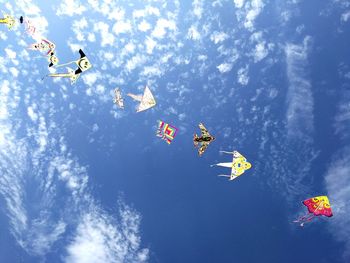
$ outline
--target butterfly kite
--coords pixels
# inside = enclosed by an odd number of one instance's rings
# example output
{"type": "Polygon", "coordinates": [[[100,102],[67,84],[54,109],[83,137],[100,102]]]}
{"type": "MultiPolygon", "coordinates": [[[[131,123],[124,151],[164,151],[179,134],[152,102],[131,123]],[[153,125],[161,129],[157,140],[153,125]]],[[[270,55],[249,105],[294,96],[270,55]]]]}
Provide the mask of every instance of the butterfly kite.
{"type": "Polygon", "coordinates": [[[176,135],[176,134],[178,130],[177,128],[169,124],[159,120],[159,123],[157,131],[157,136],[162,138],[164,140],[169,144],[170,144],[176,135]]]}
{"type": "Polygon", "coordinates": [[[300,226],[304,226],[304,224],[311,221],[314,217],[318,216],[322,216],[331,217],[333,216],[331,207],[327,196],[318,196],[303,201],[303,203],[308,209],[309,213],[304,216],[301,217],[293,222],[300,223],[300,226]]]}

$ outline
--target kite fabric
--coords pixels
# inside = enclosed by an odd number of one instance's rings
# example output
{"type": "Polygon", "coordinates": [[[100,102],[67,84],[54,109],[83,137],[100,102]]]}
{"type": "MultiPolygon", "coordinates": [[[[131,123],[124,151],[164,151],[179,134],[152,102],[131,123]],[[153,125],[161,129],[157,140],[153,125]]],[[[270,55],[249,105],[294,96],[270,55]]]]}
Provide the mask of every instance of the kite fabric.
{"type": "Polygon", "coordinates": [[[171,125],[160,120],[159,119],[159,123],[157,131],[157,136],[162,138],[164,140],[169,144],[171,144],[171,143],[175,137],[178,130],[177,128],[171,125]]]}
{"type": "Polygon", "coordinates": [[[193,142],[196,149],[199,145],[198,152],[199,156],[201,156],[205,151],[211,142],[215,140],[215,137],[211,135],[202,123],[199,123],[199,127],[201,131],[201,136],[199,136],[196,134],[194,134],[193,142]]]}
{"type": "Polygon", "coordinates": [[[54,43],[46,39],[41,39],[41,41],[33,44],[29,45],[28,49],[35,50],[46,53],[45,55],[49,55],[53,53],[56,47],[54,43]]]}
{"type": "Polygon", "coordinates": [[[139,94],[137,95],[130,93],[127,94],[127,95],[135,100],[140,102],[140,103],[137,107],[136,113],[137,112],[139,112],[144,111],[153,107],[156,105],[156,101],[148,86],[146,86],[144,90],[143,96],[139,94]]]}
{"type": "Polygon", "coordinates": [[[9,30],[15,25],[15,20],[16,22],[15,18],[7,14],[4,14],[4,18],[0,18],[0,23],[5,24],[6,24],[9,30]]]}
{"type": "MultiPolygon", "coordinates": [[[[70,78],[71,82],[71,84],[74,84],[79,77],[81,73],[86,71],[92,67],[92,65],[86,56],[84,52],[80,49],[79,51],[80,57],[80,59],[63,64],[55,66],[55,68],[65,66],[74,63],[77,65],[78,69],[77,69],[74,71],[68,67],[67,66],[68,72],[66,73],[55,73],[49,74],[46,76],[53,77],[66,77],[70,78]]],[[[50,65],[52,66],[52,61],[50,65]]]]}
{"type": "Polygon", "coordinates": [[[219,163],[211,165],[212,166],[219,166],[224,167],[231,168],[231,174],[229,175],[225,175],[221,174],[217,176],[228,177],[230,181],[235,179],[244,173],[244,172],[252,167],[251,163],[247,162],[246,158],[237,151],[230,152],[224,151],[219,151],[223,153],[232,154],[233,158],[232,162],[223,163],[219,163]]]}
{"type": "Polygon", "coordinates": [[[79,78],[80,74],[75,74],[75,73],[71,68],[67,67],[68,72],[66,73],[53,73],[46,76],[55,77],[66,78],[70,78],[71,82],[71,84],[74,84],[78,78],[79,78]]]}
{"type": "Polygon", "coordinates": [[[121,92],[119,89],[120,88],[116,88],[115,90],[114,88],[114,97],[113,101],[119,108],[124,109],[124,101],[122,97],[121,92]]]}
{"type": "Polygon", "coordinates": [[[321,216],[332,217],[333,215],[329,200],[327,196],[317,196],[303,201],[303,203],[308,209],[308,214],[299,218],[293,222],[300,223],[300,226],[302,226],[306,223],[310,222],[313,218],[317,216],[321,216]]]}

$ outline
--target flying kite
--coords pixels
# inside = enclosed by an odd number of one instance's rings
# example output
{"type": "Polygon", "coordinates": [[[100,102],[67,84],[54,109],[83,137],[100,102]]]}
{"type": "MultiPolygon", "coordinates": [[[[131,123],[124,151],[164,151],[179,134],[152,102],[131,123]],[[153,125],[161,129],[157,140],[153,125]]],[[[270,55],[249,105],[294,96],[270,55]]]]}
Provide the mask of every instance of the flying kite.
{"type": "Polygon", "coordinates": [[[28,48],[28,49],[35,50],[46,53],[45,55],[48,56],[49,54],[53,54],[54,51],[56,46],[55,45],[54,43],[46,39],[41,39],[41,41],[30,45],[28,48]]]}
{"type": "Polygon", "coordinates": [[[233,180],[244,173],[247,170],[251,168],[251,163],[247,162],[246,158],[237,151],[230,152],[224,151],[220,151],[220,152],[229,154],[233,154],[233,158],[232,162],[222,163],[218,163],[210,166],[215,166],[213,165],[231,168],[231,174],[229,175],[222,175],[224,174],[217,175],[220,176],[227,177],[230,179],[228,180],[233,180]]]}
{"type": "Polygon", "coordinates": [[[78,67],[79,68],[74,71],[70,68],[67,67],[68,71],[67,73],[58,73],[48,74],[48,76],[53,77],[66,77],[70,78],[71,82],[71,84],[74,84],[79,77],[81,73],[91,68],[92,66],[90,62],[83,51],[80,49],[79,51],[80,55],[80,59],[56,66],[57,67],[59,67],[75,63],[78,67]]]}
{"type": "Polygon", "coordinates": [[[210,143],[215,140],[215,137],[211,135],[210,134],[207,129],[206,129],[202,123],[201,124],[200,122],[199,127],[201,131],[201,136],[199,137],[198,138],[197,134],[194,134],[193,142],[195,147],[197,148],[198,144],[200,144],[198,151],[199,156],[201,156],[207,148],[210,143]]]}
{"type": "Polygon", "coordinates": [[[145,111],[146,110],[155,106],[156,104],[155,98],[154,97],[149,88],[146,86],[144,90],[144,91],[143,95],[139,94],[137,95],[129,93],[127,95],[134,99],[135,100],[140,102],[140,103],[137,107],[137,112],[145,111]]]}
{"type": "Polygon", "coordinates": [[[0,18],[0,23],[6,24],[9,30],[15,25],[15,18],[9,15],[5,14],[4,13],[4,18],[0,18]]]}
{"type": "Polygon", "coordinates": [[[36,27],[29,21],[31,20],[26,19],[25,20],[23,16],[21,16],[20,19],[20,23],[22,24],[24,23],[27,34],[33,37],[36,32],[36,27]]]}
{"type": "Polygon", "coordinates": [[[69,72],[65,73],[52,73],[47,75],[47,76],[54,77],[66,78],[70,78],[71,84],[74,84],[76,81],[80,76],[80,74],[75,74],[75,73],[71,68],[67,67],[67,71],[69,72]]]}
{"type": "Polygon", "coordinates": [[[159,120],[159,123],[157,131],[157,136],[162,138],[164,140],[169,144],[170,144],[176,135],[176,134],[178,130],[177,128],[169,124],[159,120]]]}
{"type": "Polygon", "coordinates": [[[117,89],[114,89],[114,97],[113,101],[119,108],[124,109],[124,101],[121,95],[121,90],[120,92],[119,88],[115,88],[117,89]]]}
{"type": "Polygon", "coordinates": [[[323,215],[321,216],[331,217],[333,216],[331,207],[327,196],[318,196],[303,201],[303,203],[308,209],[309,213],[304,216],[301,217],[293,222],[300,223],[300,226],[304,226],[304,224],[311,221],[314,217],[323,215]]]}

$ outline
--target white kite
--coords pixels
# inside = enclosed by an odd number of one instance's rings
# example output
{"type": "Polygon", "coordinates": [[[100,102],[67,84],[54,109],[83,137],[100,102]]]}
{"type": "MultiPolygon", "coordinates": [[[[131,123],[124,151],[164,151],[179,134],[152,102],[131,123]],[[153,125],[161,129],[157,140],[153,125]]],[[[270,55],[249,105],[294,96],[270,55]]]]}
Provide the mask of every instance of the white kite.
{"type": "Polygon", "coordinates": [[[144,91],[143,95],[139,94],[137,95],[129,93],[127,95],[134,99],[135,100],[140,102],[140,103],[137,107],[137,112],[140,112],[146,110],[155,106],[156,104],[155,98],[154,97],[149,88],[146,86],[144,90],[144,91]]]}
{"type": "Polygon", "coordinates": [[[124,101],[121,95],[121,90],[120,92],[119,88],[115,88],[117,89],[114,89],[114,97],[113,101],[119,108],[124,109],[124,101]]]}
{"type": "Polygon", "coordinates": [[[210,166],[215,166],[213,165],[220,166],[230,168],[231,168],[231,174],[229,175],[217,175],[220,176],[227,177],[230,179],[228,180],[233,180],[244,173],[244,172],[252,167],[251,163],[247,162],[246,158],[237,151],[229,152],[223,151],[219,151],[221,152],[229,154],[233,154],[233,158],[232,162],[222,163],[218,163],[210,166]]]}

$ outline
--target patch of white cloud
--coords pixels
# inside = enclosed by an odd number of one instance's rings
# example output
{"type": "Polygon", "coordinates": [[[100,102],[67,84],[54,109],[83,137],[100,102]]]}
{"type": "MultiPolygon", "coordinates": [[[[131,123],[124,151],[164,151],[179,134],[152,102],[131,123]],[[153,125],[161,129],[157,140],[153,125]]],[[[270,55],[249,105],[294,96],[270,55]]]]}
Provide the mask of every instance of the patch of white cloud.
{"type": "Polygon", "coordinates": [[[140,249],[140,235],[139,231],[140,215],[130,207],[120,204],[120,208],[119,212],[121,222],[115,223],[113,218],[96,208],[91,209],[91,211],[83,214],[71,243],[67,247],[67,255],[64,262],[71,263],[84,263],[107,262],[146,262],[148,258],[149,249],[140,249]]]}
{"type": "Polygon", "coordinates": [[[233,66],[231,63],[224,63],[220,64],[218,67],[217,65],[217,69],[218,69],[220,73],[225,73],[231,71],[231,70],[233,66]]]}
{"type": "Polygon", "coordinates": [[[84,4],[78,0],[63,0],[58,8],[57,7],[56,15],[60,16],[63,15],[71,16],[80,15],[87,10],[84,4]]]}
{"type": "Polygon", "coordinates": [[[350,11],[348,11],[344,13],[341,15],[341,21],[343,22],[347,22],[349,20],[350,16],[350,11]]]}
{"type": "Polygon", "coordinates": [[[233,0],[234,4],[236,8],[242,8],[244,4],[244,1],[246,0],[233,0]]]}
{"type": "Polygon", "coordinates": [[[286,63],[286,70],[289,83],[287,97],[287,111],[286,116],[288,131],[289,136],[304,137],[308,135],[313,131],[313,108],[314,102],[311,87],[311,82],[308,73],[308,54],[310,47],[311,37],[308,36],[304,38],[303,43],[298,45],[289,43],[287,43],[285,47],[286,63]]]}
{"type": "Polygon", "coordinates": [[[327,173],[325,177],[326,187],[328,194],[333,213],[333,217],[329,221],[330,228],[330,232],[338,241],[345,242],[344,262],[348,262],[350,259],[350,230],[348,227],[350,223],[350,219],[349,215],[350,211],[349,203],[350,189],[350,148],[346,147],[333,156],[333,160],[330,164],[327,173]]]}
{"type": "Polygon", "coordinates": [[[211,34],[210,39],[216,44],[217,44],[224,41],[225,40],[229,37],[226,33],[222,32],[218,32],[216,31],[211,34]]]}
{"type": "Polygon", "coordinates": [[[244,23],[244,27],[251,31],[255,30],[254,29],[254,24],[256,19],[261,12],[264,6],[264,4],[262,0],[252,0],[249,2],[247,2],[247,4],[245,7],[246,11],[246,15],[244,23]]]}
{"type": "Polygon", "coordinates": [[[248,84],[249,80],[248,72],[249,68],[247,64],[245,67],[240,68],[237,72],[237,79],[238,83],[239,83],[244,86],[246,86],[248,84]]]}

